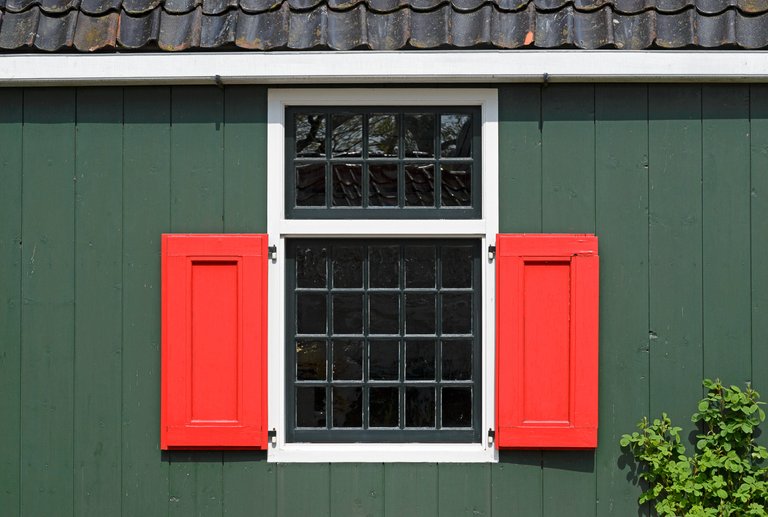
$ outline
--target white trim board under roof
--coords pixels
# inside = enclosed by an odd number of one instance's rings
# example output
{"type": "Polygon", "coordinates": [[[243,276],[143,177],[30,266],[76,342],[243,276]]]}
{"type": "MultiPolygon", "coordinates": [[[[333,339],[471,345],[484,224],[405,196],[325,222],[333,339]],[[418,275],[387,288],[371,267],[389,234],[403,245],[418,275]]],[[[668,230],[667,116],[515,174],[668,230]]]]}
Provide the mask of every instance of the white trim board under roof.
{"type": "Polygon", "coordinates": [[[0,86],[107,85],[154,84],[322,84],[365,83],[386,84],[409,83],[592,82],[768,82],[768,51],[699,51],[536,50],[522,51],[467,50],[463,51],[406,51],[384,52],[345,51],[301,52],[102,54],[91,55],[61,54],[16,54],[0,55],[0,86]]]}

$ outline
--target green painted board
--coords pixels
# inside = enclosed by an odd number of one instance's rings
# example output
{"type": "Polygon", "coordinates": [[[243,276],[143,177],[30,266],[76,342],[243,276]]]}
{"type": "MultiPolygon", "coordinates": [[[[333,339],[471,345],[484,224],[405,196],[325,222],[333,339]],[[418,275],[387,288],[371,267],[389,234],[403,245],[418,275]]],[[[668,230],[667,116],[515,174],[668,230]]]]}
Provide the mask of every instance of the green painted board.
{"type": "Polygon", "coordinates": [[[519,85],[499,87],[499,227],[501,232],[540,232],[542,223],[542,189],[541,87],[537,85],[519,85]]]}
{"type": "Polygon", "coordinates": [[[271,463],[267,463],[266,453],[261,451],[252,452],[244,451],[228,451],[223,454],[223,515],[229,517],[251,517],[255,515],[262,517],[273,517],[277,514],[276,499],[277,484],[276,465],[271,463]]]}
{"type": "Polygon", "coordinates": [[[170,89],[162,87],[124,89],[123,216],[123,261],[122,440],[122,508],[124,516],[157,517],[167,515],[169,500],[168,460],[162,460],[159,447],[160,421],[160,234],[170,230],[170,89]]]}
{"type": "Polygon", "coordinates": [[[12,513],[20,513],[20,468],[21,367],[21,302],[22,162],[22,131],[23,91],[19,89],[2,89],[0,95],[0,143],[0,177],[2,181],[0,192],[0,289],[0,395],[0,443],[0,507],[12,513]]]}
{"type": "Polygon", "coordinates": [[[627,480],[628,468],[620,468],[626,460],[618,444],[621,435],[635,430],[635,425],[649,409],[648,261],[648,160],[647,85],[598,85],[595,92],[596,172],[596,233],[599,237],[600,277],[599,433],[596,453],[597,515],[627,516],[636,514],[640,489],[627,480]]]}
{"type": "Polygon", "coordinates": [[[544,455],[543,482],[543,516],[566,514],[573,517],[588,517],[596,515],[595,451],[591,450],[583,451],[547,451],[544,455]]]}
{"type": "Polygon", "coordinates": [[[385,502],[384,515],[391,517],[400,516],[410,516],[429,517],[438,515],[438,465],[431,463],[424,463],[404,464],[392,463],[384,465],[384,492],[385,502]]]}
{"type": "Polygon", "coordinates": [[[702,174],[701,87],[693,85],[651,85],[649,89],[649,142],[650,206],[649,247],[650,267],[649,286],[651,346],[650,351],[650,413],[654,418],[666,411],[676,424],[683,427],[684,438],[691,429],[690,416],[702,394],[701,382],[703,370],[702,351],[702,174]]]}
{"type": "Polygon", "coordinates": [[[542,451],[524,450],[522,451],[500,451],[499,456],[499,463],[491,465],[491,501],[492,515],[497,516],[532,517],[543,516],[542,467],[542,451]]]}
{"type": "Polygon", "coordinates": [[[22,304],[21,419],[21,462],[22,514],[30,516],[56,515],[63,517],[73,514],[73,452],[74,276],[75,89],[26,89],[24,96],[22,254],[22,304]]]}
{"type": "Polygon", "coordinates": [[[438,508],[440,517],[458,517],[491,516],[491,464],[467,464],[445,463],[438,465],[438,508]]]}
{"type": "Polygon", "coordinates": [[[75,515],[119,515],[121,511],[121,427],[122,251],[122,159],[123,144],[122,123],[123,109],[122,88],[80,88],[77,93],[75,232],[75,286],[74,483],[75,515]]]}
{"type": "Polygon", "coordinates": [[[168,516],[221,516],[223,512],[222,497],[222,466],[221,453],[217,451],[172,451],[168,453],[170,458],[170,475],[168,516]]]}
{"type": "Polygon", "coordinates": [[[720,378],[724,383],[742,385],[751,380],[751,363],[750,268],[750,186],[749,87],[745,85],[704,85],[702,89],[703,198],[702,202],[703,256],[703,324],[704,376],[708,378],[720,378]]]}
{"type": "Polygon", "coordinates": [[[351,464],[344,463],[330,464],[330,515],[335,516],[340,515],[352,517],[372,517],[384,515],[384,465],[377,463],[351,464]]]}
{"type": "MultiPolygon", "coordinates": [[[[751,140],[751,229],[751,294],[752,346],[751,353],[752,377],[755,388],[761,392],[763,402],[768,400],[768,324],[768,268],[764,266],[768,253],[768,85],[751,85],[750,110],[751,126],[750,130],[751,140]]],[[[761,426],[763,432],[760,438],[761,444],[768,445],[768,422],[761,426]]]]}
{"type": "Polygon", "coordinates": [[[321,517],[330,516],[330,469],[328,464],[322,463],[315,464],[277,464],[277,513],[278,517],[306,516],[321,517]]]}

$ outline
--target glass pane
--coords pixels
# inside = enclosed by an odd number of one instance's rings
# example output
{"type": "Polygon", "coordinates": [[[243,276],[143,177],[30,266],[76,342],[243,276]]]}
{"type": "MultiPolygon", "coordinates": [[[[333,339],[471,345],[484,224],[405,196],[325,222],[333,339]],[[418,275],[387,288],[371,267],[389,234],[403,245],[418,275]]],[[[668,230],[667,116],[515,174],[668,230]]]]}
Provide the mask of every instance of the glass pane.
{"type": "Polygon", "coordinates": [[[370,274],[369,283],[371,288],[396,288],[399,284],[399,246],[372,246],[369,246],[369,258],[370,274]]]}
{"type": "Polygon", "coordinates": [[[472,287],[472,267],[473,249],[469,246],[444,246],[442,249],[442,287],[449,288],[468,288],[472,287]]]}
{"type": "Polygon", "coordinates": [[[472,419],[472,397],[471,388],[457,387],[444,387],[442,390],[442,427],[470,427],[472,419]]]}
{"type": "Polygon", "coordinates": [[[302,288],[319,288],[326,287],[327,272],[326,269],[327,247],[316,244],[298,244],[296,247],[296,275],[297,287],[302,288]]]}
{"type": "Polygon", "coordinates": [[[470,380],[472,375],[472,342],[468,340],[461,340],[457,341],[442,341],[442,379],[447,380],[470,380]]]}
{"type": "Polygon", "coordinates": [[[397,116],[394,114],[373,114],[369,116],[369,143],[368,154],[369,158],[388,157],[397,157],[399,152],[398,145],[398,132],[397,116]]]}
{"type": "Polygon", "coordinates": [[[296,206],[325,206],[325,164],[305,164],[296,166],[296,206]]]}
{"type": "Polygon", "coordinates": [[[404,254],[405,260],[405,288],[435,288],[435,246],[406,246],[404,254]]]}
{"type": "Polygon", "coordinates": [[[368,166],[369,174],[369,206],[383,206],[385,207],[398,206],[398,169],[397,164],[377,164],[368,166]]]}
{"type": "Polygon", "coordinates": [[[358,207],[362,205],[362,166],[354,164],[333,164],[333,206],[342,207],[358,207]]]}
{"type": "Polygon", "coordinates": [[[333,387],[333,427],[362,427],[362,387],[333,387]]]}
{"type": "Polygon", "coordinates": [[[406,334],[435,334],[435,296],[431,294],[409,293],[406,296],[406,334]]]}
{"type": "Polygon", "coordinates": [[[435,125],[435,114],[425,113],[423,114],[406,114],[404,118],[405,122],[405,157],[420,157],[427,158],[434,157],[435,125]]]}
{"type": "Polygon", "coordinates": [[[471,165],[467,164],[457,164],[445,165],[441,166],[441,202],[443,206],[471,206],[471,165]]]}
{"type": "Polygon", "coordinates": [[[333,124],[332,135],[332,157],[358,157],[362,156],[362,115],[344,114],[334,114],[332,117],[333,124]]]}
{"type": "Polygon", "coordinates": [[[435,392],[433,387],[410,387],[406,389],[406,427],[435,427],[435,392]]]}
{"type": "Polygon", "coordinates": [[[399,334],[399,295],[396,293],[371,293],[369,296],[369,333],[374,334],[399,334]]]}
{"type": "Polygon", "coordinates": [[[425,341],[410,341],[406,342],[406,380],[435,380],[435,342],[431,340],[425,341]]]}
{"type": "Polygon", "coordinates": [[[333,367],[333,380],[362,380],[362,341],[356,340],[333,340],[333,357],[332,361],[333,367]]]}
{"type": "Polygon", "coordinates": [[[472,312],[471,293],[443,293],[442,298],[442,325],[444,334],[467,334],[471,333],[472,327],[472,312]]]}
{"type": "Polygon", "coordinates": [[[297,332],[300,334],[326,334],[326,297],[324,293],[313,293],[299,292],[296,294],[297,300],[297,332]]]}
{"type": "Polygon", "coordinates": [[[371,380],[399,380],[399,342],[396,340],[370,340],[369,349],[369,376],[371,380]]]}
{"type": "Polygon", "coordinates": [[[414,164],[405,166],[405,205],[416,207],[434,207],[435,203],[434,199],[434,164],[430,164],[418,165],[414,164]]]}
{"type": "Polygon", "coordinates": [[[332,296],[333,310],[332,309],[333,318],[333,334],[362,334],[363,295],[358,293],[337,293],[332,296]]]}
{"type": "Polygon", "coordinates": [[[294,118],[296,126],[295,153],[296,157],[321,157],[325,156],[326,121],[325,115],[319,114],[309,114],[297,113],[294,118]]]}
{"type": "Polygon", "coordinates": [[[296,344],[297,380],[326,380],[326,345],[325,341],[316,341],[298,340],[296,344]]]}
{"type": "Polygon", "coordinates": [[[369,393],[369,427],[397,427],[399,424],[399,390],[395,387],[381,387],[379,388],[370,388],[369,393]]]}
{"type": "Polygon", "coordinates": [[[336,288],[358,288],[362,287],[363,250],[362,246],[333,246],[333,286],[336,288]]]}
{"type": "Polygon", "coordinates": [[[296,423],[297,427],[326,427],[326,392],[324,387],[296,387],[296,423]]]}
{"type": "Polygon", "coordinates": [[[441,144],[440,154],[444,157],[471,157],[471,143],[472,137],[471,120],[471,116],[466,114],[443,114],[441,117],[440,128],[441,144]]]}

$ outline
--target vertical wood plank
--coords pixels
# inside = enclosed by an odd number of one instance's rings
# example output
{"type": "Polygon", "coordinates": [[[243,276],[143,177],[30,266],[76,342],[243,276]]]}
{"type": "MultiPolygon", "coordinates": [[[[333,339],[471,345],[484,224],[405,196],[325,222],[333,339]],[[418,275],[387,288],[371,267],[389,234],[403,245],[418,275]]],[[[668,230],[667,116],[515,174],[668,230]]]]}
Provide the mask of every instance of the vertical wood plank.
{"type": "MultiPolygon", "coordinates": [[[[763,401],[768,400],[768,325],[768,269],[765,265],[765,260],[768,255],[768,192],[768,85],[752,85],[750,98],[751,136],[751,271],[751,357],[753,385],[761,393],[763,401]]],[[[768,445],[768,425],[762,424],[763,432],[759,441],[764,445],[768,445]]]]}
{"type": "Polygon", "coordinates": [[[537,85],[500,86],[499,92],[499,227],[501,232],[541,232],[542,195],[541,186],[542,180],[541,99],[541,87],[537,85]]]}
{"type": "Polygon", "coordinates": [[[330,516],[330,470],[328,464],[277,464],[277,515],[281,517],[299,517],[311,515],[318,517],[330,516]]]}
{"type": "Polygon", "coordinates": [[[228,517],[250,517],[256,514],[265,517],[274,517],[277,513],[277,485],[276,464],[267,463],[266,452],[233,452],[224,452],[223,467],[223,514],[228,517]]]}
{"type": "MultiPolygon", "coordinates": [[[[224,188],[223,137],[224,113],[223,90],[213,87],[177,87],[172,89],[171,136],[171,231],[175,233],[219,233],[223,231],[224,205],[224,188]]],[[[193,454],[172,452],[170,465],[171,515],[207,515],[219,515],[223,512],[222,501],[222,488],[223,470],[221,453],[211,452],[193,454]]]]}
{"type": "Polygon", "coordinates": [[[649,87],[649,157],[650,191],[649,195],[650,319],[651,327],[650,414],[656,416],[666,411],[676,424],[684,428],[683,437],[691,430],[690,416],[702,394],[701,383],[703,369],[702,352],[702,177],[701,86],[654,85],[649,87]]]}
{"type": "Polygon", "coordinates": [[[75,89],[27,89],[24,98],[23,164],[23,197],[22,362],[21,465],[22,511],[23,515],[57,515],[62,517],[73,514],[73,387],[74,335],[74,236],[75,89]]]}
{"type": "Polygon", "coordinates": [[[491,469],[489,464],[464,464],[447,463],[438,465],[439,482],[438,493],[438,502],[439,516],[444,517],[463,516],[467,517],[491,515],[491,469]]]}
{"type": "Polygon", "coordinates": [[[159,447],[160,416],[160,234],[170,230],[170,89],[163,87],[142,87],[124,89],[123,242],[123,361],[122,412],[123,421],[122,440],[122,509],[125,516],[135,515],[146,517],[167,515],[169,500],[168,462],[162,459],[159,447]]]}
{"type": "Polygon", "coordinates": [[[543,516],[542,469],[542,451],[501,451],[499,455],[499,463],[491,465],[491,478],[492,516],[513,516],[528,517],[543,516]]]}
{"type": "Polygon", "coordinates": [[[708,378],[721,378],[724,383],[742,385],[751,378],[750,255],[750,226],[749,86],[743,85],[704,85],[702,89],[703,189],[703,324],[704,376],[708,378]]]}
{"type": "Polygon", "coordinates": [[[384,514],[384,465],[375,463],[355,464],[330,464],[330,514],[334,516],[338,515],[367,517],[380,516],[384,514]]]}
{"type": "MultiPolygon", "coordinates": [[[[595,94],[593,85],[551,85],[542,90],[542,228],[543,232],[568,233],[593,233],[595,229],[595,94]]],[[[543,515],[557,515],[566,509],[572,516],[595,515],[595,486],[594,451],[548,451],[543,453],[543,515]]]]}
{"type": "Polygon", "coordinates": [[[384,515],[393,517],[407,515],[426,517],[438,515],[438,471],[437,464],[428,463],[406,464],[391,463],[384,466],[385,511],[384,515]]]}
{"type": "Polygon", "coordinates": [[[628,459],[617,446],[621,435],[635,430],[635,425],[649,410],[648,259],[648,126],[647,85],[602,85],[596,87],[596,232],[599,237],[600,257],[600,376],[598,448],[596,452],[597,515],[635,515],[640,488],[627,480],[628,471],[624,465],[628,459]]]}
{"type": "Polygon", "coordinates": [[[119,515],[121,511],[121,436],[122,240],[122,88],[80,88],[77,93],[75,233],[75,324],[74,451],[75,515],[119,515]]]}
{"type": "Polygon", "coordinates": [[[0,279],[0,395],[0,479],[0,507],[11,513],[20,513],[20,453],[21,437],[19,425],[21,414],[21,289],[22,177],[22,135],[23,89],[2,89],[0,95],[0,173],[3,182],[0,191],[0,279]]]}

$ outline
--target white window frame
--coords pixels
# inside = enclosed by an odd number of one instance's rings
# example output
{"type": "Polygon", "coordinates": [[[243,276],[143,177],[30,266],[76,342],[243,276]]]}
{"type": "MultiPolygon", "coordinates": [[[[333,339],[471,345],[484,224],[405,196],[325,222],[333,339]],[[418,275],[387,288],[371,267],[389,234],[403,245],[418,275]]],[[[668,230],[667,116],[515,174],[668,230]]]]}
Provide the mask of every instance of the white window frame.
{"type": "Polygon", "coordinates": [[[495,426],[495,264],[481,252],[483,301],[482,314],[482,423],[480,443],[347,443],[340,444],[316,443],[287,443],[285,437],[285,270],[285,239],[301,237],[468,237],[481,239],[481,251],[494,243],[498,228],[498,94],[495,88],[403,88],[285,89],[275,88],[268,91],[267,186],[269,243],[277,246],[276,259],[269,264],[268,322],[268,428],[276,430],[276,436],[268,447],[268,462],[498,462],[498,453],[486,433],[495,426]],[[480,219],[454,220],[399,219],[387,220],[306,220],[285,218],[285,107],[302,105],[313,106],[451,106],[480,106],[482,122],[482,215],[480,219]]]}

